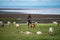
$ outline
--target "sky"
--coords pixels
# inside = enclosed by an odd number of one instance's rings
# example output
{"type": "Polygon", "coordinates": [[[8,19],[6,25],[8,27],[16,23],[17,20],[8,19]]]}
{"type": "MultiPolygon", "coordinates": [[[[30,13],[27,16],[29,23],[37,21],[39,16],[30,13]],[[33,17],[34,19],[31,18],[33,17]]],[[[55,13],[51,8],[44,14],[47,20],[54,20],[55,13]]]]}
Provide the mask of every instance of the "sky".
{"type": "Polygon", "coordinates": [[[0,10],[0,11],[9,12],[22,12],[28,14],[54,14],[58,15],[56,14],[60,15],[60,0],[0,0],[0,8],[24,8],[31,9],[29,8],[34,9],[32,8],[36,9],[37,7],[38,10],[0,10]],[[39,10],[41,8],[43,8],[43,10],[39,10]],[[44,10],[44,8],[45,8],[45,9],[44,10]],[[46,9],[47,8],[49,9],[46,9]],[[50,10],[50,8],[51,8],[51,9],[50,10]]]}
{"type": "Polygon", "coordinates": [[[60,0],[0,0],[0,8],[60,8],[60,0]]]}
{"type": "MultiPolygon", "coordinates": [[[[19,15],[19,13],[28,14],[46,14],[44,15],[49,14],[56,15],[60,15],[60,9],[40,9],[42,10],[39,9],[37,10],[0,10],[1,11],[6,12],[17,12],[19,15]]],[[[10,13],[10,14],[11,14],[12,13],[10,13]]]]}

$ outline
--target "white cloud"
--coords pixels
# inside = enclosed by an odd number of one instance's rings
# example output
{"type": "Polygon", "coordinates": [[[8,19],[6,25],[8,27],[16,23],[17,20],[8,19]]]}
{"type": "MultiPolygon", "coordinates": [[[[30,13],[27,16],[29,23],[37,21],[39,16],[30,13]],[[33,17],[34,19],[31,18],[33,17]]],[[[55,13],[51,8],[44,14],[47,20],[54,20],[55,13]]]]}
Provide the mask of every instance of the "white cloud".
{"type": "Polygon", "coordinates": [[[60,15],[60,9],[44,9],[42,10],[0,10],[0,11],[9,12],[22,12],[24,14],[55,14],[53,15],[58,14],[60,15]]]}

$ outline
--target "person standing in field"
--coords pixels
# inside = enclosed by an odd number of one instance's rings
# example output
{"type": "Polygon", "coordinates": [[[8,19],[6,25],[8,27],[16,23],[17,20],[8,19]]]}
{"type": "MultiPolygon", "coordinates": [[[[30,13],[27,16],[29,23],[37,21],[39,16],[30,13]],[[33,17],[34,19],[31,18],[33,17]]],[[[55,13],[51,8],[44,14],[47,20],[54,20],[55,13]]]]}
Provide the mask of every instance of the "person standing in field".
{"type": "Polygon", "coordinates": [[[31,15],[29,13],[28,18],[28,28],[31,23],[32,25],[31,19],[31,15]]]}

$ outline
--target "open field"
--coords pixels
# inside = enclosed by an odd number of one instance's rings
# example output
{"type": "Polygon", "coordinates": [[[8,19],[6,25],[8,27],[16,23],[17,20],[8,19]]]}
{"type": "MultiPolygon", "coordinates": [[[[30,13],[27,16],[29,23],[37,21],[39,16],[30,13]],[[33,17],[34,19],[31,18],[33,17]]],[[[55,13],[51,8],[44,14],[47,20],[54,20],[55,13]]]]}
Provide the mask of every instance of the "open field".
{"type": "Polygon", "coordinates": [[[20,26],[18,30],[16,29],[15,25],[11,24],[12,25],[4,25],[4,27],[1,27],[1,24],[0,27],[0,40],[60,40],[60,24],[59,26],[50,24],[37,24],[35,28],[34,29],[28,28],[27,24],[20,24],[20,26]],[[48,35],[48,31],[49,27],[53,27],[54,31],[53,35],[52,36],[48,35]],[[22,31],[29,31],[33,33],[28,35],[27,35],[19,33],[22,31]],[[38,31],[42,31],[42,34],[41,35],[37,35],[36,32],[38,31]]]}

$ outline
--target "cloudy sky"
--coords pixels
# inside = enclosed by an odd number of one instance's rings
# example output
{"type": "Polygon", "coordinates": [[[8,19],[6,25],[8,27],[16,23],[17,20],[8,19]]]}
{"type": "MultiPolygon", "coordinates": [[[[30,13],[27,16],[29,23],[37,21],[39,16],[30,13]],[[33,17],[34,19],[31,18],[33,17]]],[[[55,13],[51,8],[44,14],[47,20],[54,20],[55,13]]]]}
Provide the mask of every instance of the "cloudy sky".
{"type": "Polygon", "coordinates": [[[21,12],[25,13],[38,14],[54,14],[58,15],[56,14],[60,15],[60,0],[0,0],[0,8],[35,8],[33,9],[37,8],[38,9],[43,8],[43,10],[0,10],[0,11],[9,12],[21,12]],[[44,8],[45,8],[45,9],[44,10],[44,8]],[[46,9],[47,8],[49,9],[46,9]],[[51,9],[50,10],[50,8],[51,8],[51,9]]]}
{"type": "Polygon", "coordinates": [[[4,8],[60,8],[60,0],[0,0],[0,9],[1,7],[4,8]]]}
{"type": "MultiPolygon", "coordinates": [[[[4,12],[14,12],[26,14],[49,14],[56,15],[60,15],[60,9],[40,9],[42,10],[38,9],[40,10],[0,10],[0,11],[4,12]]],[[[12,13],[10,13],[10,14],[11,14],[12,13]]]]}

